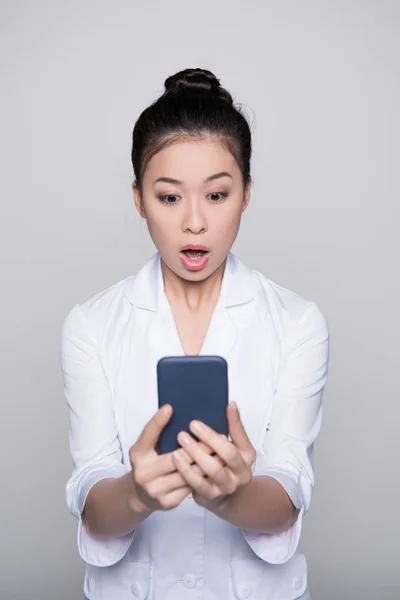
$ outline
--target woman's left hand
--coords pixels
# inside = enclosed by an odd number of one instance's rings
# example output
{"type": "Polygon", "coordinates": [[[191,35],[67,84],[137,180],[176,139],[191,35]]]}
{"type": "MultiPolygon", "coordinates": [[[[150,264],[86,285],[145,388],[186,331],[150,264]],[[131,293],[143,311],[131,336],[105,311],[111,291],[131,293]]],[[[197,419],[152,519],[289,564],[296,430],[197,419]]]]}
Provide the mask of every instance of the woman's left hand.
{"type": "Polygon", "coordinates": [[[182,448],[174,452],[173,459],[177,469],[193,491],[193,497],[198,504],[208,509],[222,508],[224,503],[238,490],[250,483],[252,476],[251,467],[256,457],[256,453],[246,433],[241,421],[238,409],[235,403],[229,403],[227,409],[227,419],[231,441],[224,435],[218,433],[200,421],[191,421],[190,430],[215,454],[211,455],[191,436],[185,432],[179,432],[178,441],[182,448]],[[195,464],[200,469],[194,469],[195,464]]]}

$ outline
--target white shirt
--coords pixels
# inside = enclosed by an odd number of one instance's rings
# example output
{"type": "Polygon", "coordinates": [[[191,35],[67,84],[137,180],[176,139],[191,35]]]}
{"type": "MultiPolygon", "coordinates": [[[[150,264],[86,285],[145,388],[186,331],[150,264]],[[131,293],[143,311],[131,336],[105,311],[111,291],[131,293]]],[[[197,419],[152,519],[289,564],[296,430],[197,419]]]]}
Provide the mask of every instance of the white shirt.
{"type": "Polygon", "coordinates": [[[87,494],[95,483],[106,477],[120,477],[130,470],[129,450],[150,418],[158,409],[156,366],[158,359],[167,355],[182,355],[183,351],[164,289],[159,255],[157,252],[138,272],[72,308],[63,325],[61,350],[63,377],[70,418],[70,449],[75,466],[66,487],[67,505],[78,520],[78,549],[86,565],[84,592],[90,600],[229,600],[260,599],[279,600],[308,599],[306,560],[299,547],[302,520],[310,506],[314,483],[313,464],[313,445],[321,426],[323,389],[327,378],[329,335],[327,323],[315,304],[277,285],[258,272],[248,268],[232,254],[228,255],[219,298],[200,354],[222,355],[228,362],[229,398],[238,404],[243,424],[258,455],[252,471],[256,475],[268,475],[279,481],[299,510],[297,519],[290,529],[277,535],[242,530],[197,505],[190,496],[172,511],[155,511],[130,534],[119,538],[95,540],[87,532],[81,518],[87,494]]]}

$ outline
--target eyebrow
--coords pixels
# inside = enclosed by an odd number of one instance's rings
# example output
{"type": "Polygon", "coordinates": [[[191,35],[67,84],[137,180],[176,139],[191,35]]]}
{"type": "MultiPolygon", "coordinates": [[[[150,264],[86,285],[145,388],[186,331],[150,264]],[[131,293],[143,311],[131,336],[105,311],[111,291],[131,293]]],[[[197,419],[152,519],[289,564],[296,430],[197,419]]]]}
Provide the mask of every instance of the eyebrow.
{"type": "MultiPolygon", "coordinates": [[[[211,181],[224,177],[230,177],[232,180],[232,176],[229,172],[223,171],[214,174],[208,177],[204,180],[205,183],[211,181]]],[[[174,184],[177,185],[181,185],[184,183],[181,181],[173,178],[167,177],[160,177],[153,182],[154,183],[161,182],[174,184]]]]}

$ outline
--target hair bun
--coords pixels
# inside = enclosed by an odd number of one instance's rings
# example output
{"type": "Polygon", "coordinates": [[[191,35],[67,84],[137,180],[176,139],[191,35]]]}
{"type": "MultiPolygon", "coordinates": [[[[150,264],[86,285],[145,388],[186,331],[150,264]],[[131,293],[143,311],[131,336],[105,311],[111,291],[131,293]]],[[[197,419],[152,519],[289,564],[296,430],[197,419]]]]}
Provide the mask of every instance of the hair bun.
{"type": "Polygon", "coordinates": [[[229,92],[222,87],[219,81],[212,72],[204,69],[196,68],[194,69],[187,69],[179,72],[167,78],[164,83],[165,89],[165,94],[179,94],[202,95],[207,95],[220,98],[226,100],[233,105],[233,99],[229,92]]]}

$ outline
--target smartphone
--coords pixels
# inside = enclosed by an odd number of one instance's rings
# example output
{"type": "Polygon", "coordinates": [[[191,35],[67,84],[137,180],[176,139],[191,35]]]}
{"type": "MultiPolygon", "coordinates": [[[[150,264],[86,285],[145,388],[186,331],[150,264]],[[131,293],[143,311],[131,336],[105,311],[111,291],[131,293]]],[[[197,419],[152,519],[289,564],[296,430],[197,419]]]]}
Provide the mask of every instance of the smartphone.
{"type": "Polygon", "coordinates": [[[189,423],[195,419],[203,422],[219,433],[228,435],[228,427],[226,409],[229,401],[228,394],[228,370],[226,360],[219,356],[170,356],[161,358],[157,364],[157,379],[159,408],[168,403],[173,407],[173,413],[170,420],[162,432],[159,439],[158,450],[160,454],[174,451],[181,447],[177,441],[177,436],[180,431],[188,431],[195,439],[199,439],[189,430],[189,423]]]}

